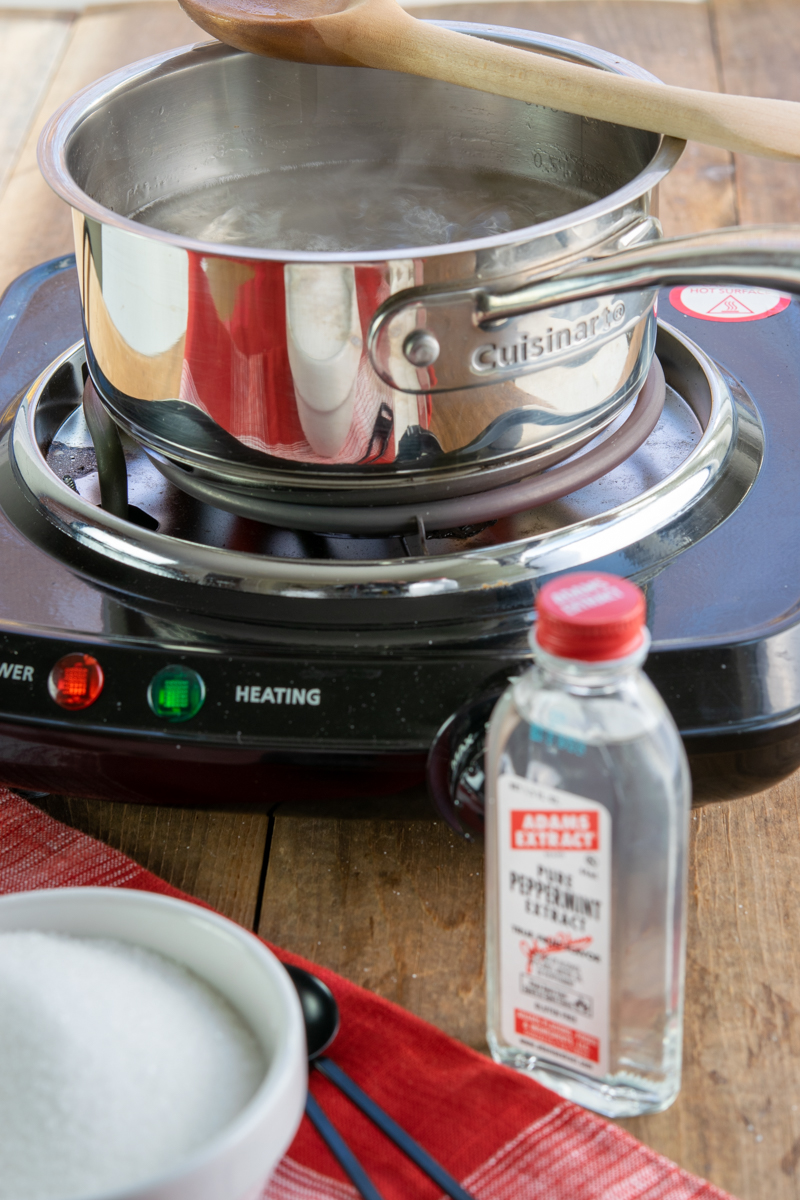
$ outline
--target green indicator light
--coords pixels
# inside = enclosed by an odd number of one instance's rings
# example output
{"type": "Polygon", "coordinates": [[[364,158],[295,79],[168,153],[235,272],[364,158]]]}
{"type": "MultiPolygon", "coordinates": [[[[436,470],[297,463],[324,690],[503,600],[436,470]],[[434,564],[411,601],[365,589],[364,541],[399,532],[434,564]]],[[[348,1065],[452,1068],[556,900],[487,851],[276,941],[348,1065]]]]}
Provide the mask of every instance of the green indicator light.
{"type": "Polygon", "coordinates": [[[190,707],[190,688],[188,680],[180,680],[172,678],[168,678],[159,685],[157,704],[161,711],[178,711],[182,712],[190,707]]]}
{"type": "Polygon", "coordinates": [[[201,676],[193,670],[180,665],[172,665],[164,668],[157,673],[150,682],[147,693],[148,704],[155,715],[171,722],[185,721],[194,717],[203,705],[206,694],[205,684],[201,676]]]}

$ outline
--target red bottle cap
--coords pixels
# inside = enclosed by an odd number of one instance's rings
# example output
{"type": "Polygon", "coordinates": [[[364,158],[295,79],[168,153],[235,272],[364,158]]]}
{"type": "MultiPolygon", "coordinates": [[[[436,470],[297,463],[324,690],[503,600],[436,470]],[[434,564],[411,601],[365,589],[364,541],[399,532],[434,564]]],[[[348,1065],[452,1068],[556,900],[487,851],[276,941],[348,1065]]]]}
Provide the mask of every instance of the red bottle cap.
{"type": "Polygon", "coordinates": [[[645,597],[639,588],[623,578],[595,572],[580,572],[562,576],[545,584],[536,598],[537,615],[536,642],[545,652],[563,658],[590,662],[614,660],[634,653],[642,644],[646,612],[645,597]]]}

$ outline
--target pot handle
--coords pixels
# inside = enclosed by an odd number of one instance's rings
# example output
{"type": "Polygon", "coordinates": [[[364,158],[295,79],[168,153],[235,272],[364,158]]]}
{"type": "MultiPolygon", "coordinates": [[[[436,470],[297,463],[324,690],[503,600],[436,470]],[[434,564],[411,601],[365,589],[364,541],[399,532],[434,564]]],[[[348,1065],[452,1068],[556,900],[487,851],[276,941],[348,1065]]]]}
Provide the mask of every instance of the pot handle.
{"type": "Polygon", "coordinates": [[[514,290],[498,291],[484,285],[444,288],[429,285],[401,291],[390,297],[374,314],[368,336],[368,351],[375,373],[396,390],[432,393],[483,386],[591,356],[603,343],[632,334],[650,312],[659,287],[681,284],[742,284],[800,292],[800,226],[733,227],[660,241],[647,240],[608,255],[576,261],[557,273],[537,278],[514,290]],[[409,363],[417,370],[418,384],[409,384],[409,363]]]}
{"type": "Polygon", "coordinates": [[[800,227],[792,224],[725,228],[700,234],[649,242],[604,258],[580,261],[558,274],[507,293],[493,293],[485,289],[476,296],[480,325],[490,324],[557,305],[563,305],[615,293],[652,289],[682,284],[740,284],[800,292],[800,227]]]}

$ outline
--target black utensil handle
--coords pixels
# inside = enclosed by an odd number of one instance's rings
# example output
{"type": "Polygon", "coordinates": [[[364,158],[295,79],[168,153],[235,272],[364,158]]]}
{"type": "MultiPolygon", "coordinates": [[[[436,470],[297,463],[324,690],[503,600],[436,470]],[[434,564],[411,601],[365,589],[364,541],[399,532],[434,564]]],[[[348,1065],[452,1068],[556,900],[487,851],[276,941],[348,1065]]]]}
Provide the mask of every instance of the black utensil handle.
{"type": "Polygon", "coordinates": [[[305,1107],[306,1114],[339,1164],[348,1176],[364,1200],[385,1200],[372,1182],[351,1150],[312,1095],[308,1092],[305,1107]]]}
{"type": "Polygon", "coordinates": [[[337,1064],[321,1056],[314,1061],[314,1065],[329,1081],[333,1083],[367,1116],[424,1172],[453,1200],[476,1200],[473,1196],[465,1189],[401,1127],[364,1092],[337,1064]]]}

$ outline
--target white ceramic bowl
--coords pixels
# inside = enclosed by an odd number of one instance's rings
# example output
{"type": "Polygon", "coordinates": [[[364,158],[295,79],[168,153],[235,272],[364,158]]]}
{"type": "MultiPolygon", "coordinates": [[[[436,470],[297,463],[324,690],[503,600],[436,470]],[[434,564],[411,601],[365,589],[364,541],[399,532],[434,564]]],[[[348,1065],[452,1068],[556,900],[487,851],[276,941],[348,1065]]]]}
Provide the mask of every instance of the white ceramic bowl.
{"type": "Polygon", "coordinates": [[[268,1071],[257,1092],[238,1116],[202,1148],[161,1176],[102,1196],[87,1196],[84,1200],[255,1200],[291,1142],[302,1117],[307,1085],[306,1041],[301,1008],[291,980],[277,959],[259,940],[229,920],[194,904],[143,891],[86,887],[25,892],[0,897],[0,931],[37,930],[84,936],[108,937],[134,943],[178,961],[219,991],[247,1022],[263,1049],[268,1071]]]}

